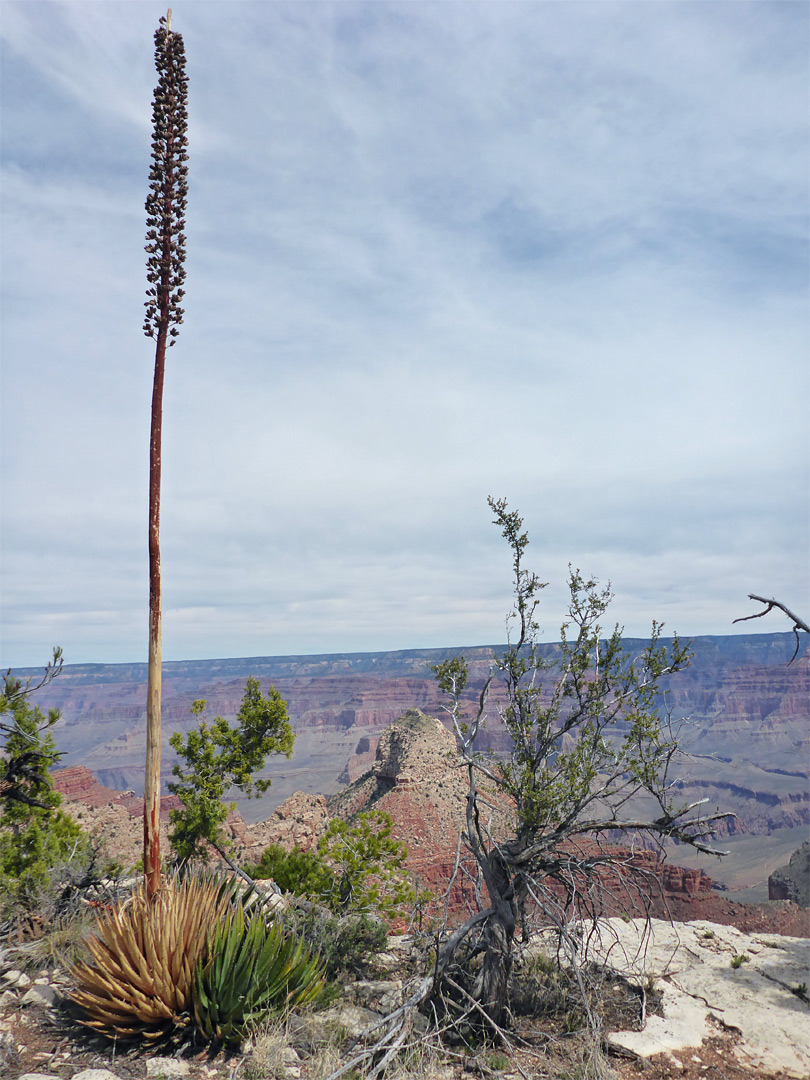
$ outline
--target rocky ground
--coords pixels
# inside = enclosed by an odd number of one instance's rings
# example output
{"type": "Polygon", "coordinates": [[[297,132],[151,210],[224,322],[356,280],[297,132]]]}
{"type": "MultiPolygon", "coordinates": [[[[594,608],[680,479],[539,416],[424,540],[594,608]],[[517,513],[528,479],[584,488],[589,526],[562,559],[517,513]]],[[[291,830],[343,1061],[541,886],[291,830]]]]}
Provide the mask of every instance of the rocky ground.
{"type": "MultiPolygon", "coordinates": [[[[717,924],[655,924],[646,948],[639,949],[641,923],[612,920],[604,924],[601,943],[606,972],[600,993],[606,998],[605,1022],[609,1032],[599,1058],[602,1074],[587,1071],[597,1065],[580,1034],[561,1035],[558,1023],[518,1016],[512,1052],[484,1048],[473,1054],[437,1053],[417,1030],[409,1058],[394,1072],[397,1080],[467,1080],[473,1077],[531,1078],[546,1080],[592,1076],[652,1080],[679,1077],[689,1080],[785,1080],[810,1076],[807,984],[808,941],[742,933],[717,924]],[[742,954],[749,960],[734,967],[731,960],[742,954]]],[[[22,970],[24,955],[6,948],[0,961],[0,1075],[8,1080],[164,1080],[176,1077],[201,1080],[324,1080],[350,1057],[352,1044],[366,1027],[399,1005],[414,957],[408,937],[394,937],[377,964],[376,977],[345,984],[338,1004],[324,1011],[269,1025],[237,1054],[160,1050],[142,1054],[85,1036],[66,1006],[70,978],[58,967],[22,970]]]]}

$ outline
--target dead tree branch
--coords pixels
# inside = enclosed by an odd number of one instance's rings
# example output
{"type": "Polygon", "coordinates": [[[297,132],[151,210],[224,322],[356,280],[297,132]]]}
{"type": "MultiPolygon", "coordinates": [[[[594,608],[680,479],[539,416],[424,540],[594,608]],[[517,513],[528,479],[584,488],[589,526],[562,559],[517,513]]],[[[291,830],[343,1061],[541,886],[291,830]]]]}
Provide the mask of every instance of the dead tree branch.
{"type": "Polygon", "coordinates": [[[810,634],[810,625],[792,611],[784,604],[774,598],[768,598],[754,594],[748,594],[749,598],[765,605],[764,609],[752,615],[735,619],[733,623],[755,619],[767,615],[773,608],[777,608],[787,615],[793,622],[792,630],[796,638],[796,647],[789,663],[796,659],[800,648],[800,630],[810,634]]]}

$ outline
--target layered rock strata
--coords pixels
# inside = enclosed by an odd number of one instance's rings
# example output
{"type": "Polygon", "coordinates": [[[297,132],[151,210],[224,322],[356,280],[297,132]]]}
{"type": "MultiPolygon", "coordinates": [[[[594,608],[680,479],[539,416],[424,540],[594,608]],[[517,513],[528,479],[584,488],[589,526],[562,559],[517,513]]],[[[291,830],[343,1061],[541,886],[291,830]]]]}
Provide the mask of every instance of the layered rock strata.
{"type": "MultiPolygon", "coordinates": [[[[697,638],[693,643],[695,658],[689,668],[668,680],[665,709],[675,718],[688,718],[680,733],[685,746],[693,755],[684,779],[683,801],[703,798],[738,815],[724,826],[731,834],[761,835],[810,823],[810,662],[805,641],[800,656],[788,665],[796,643],[790,632],[697,638]]],[[[172,732],[191,728],[190,703],[201,696],[208,698],[210,713],[232,718],[238,710],[248,674],[275,684],[286,700],[298,739],[293,761],[270,759],[265,772],[275,783],[261,802],[239,804],[245,818],[263,818],[296,789],[334,793],[341,765],[355,746],[364,745],[343,779],[351,783],[371,764],[380,732],[411,705],[440,716],[440,696],[428,666],[463,651],[470,667],[469,698],[473,703],[499,649],[485,646],[472,648],[298,657],[266,657],[165,663],[164,668],[164,772],[168,775],[174,754],[167,742],[172,732]]],[[[108,786],[143,790],[146,665],[68,665],[61,676],[36,696],[41,708],[61,707],[64,717],[53,730],[66,765],[85,764],[108,786]]],[[[480,747],[507,752],[509,739],[498,719],[499,687],[494,683],[488,727],[480,747]]],[[[544,657],[553,662],[560,648],[553,644],[541,646],[544,657]]],[[[628,649],[641,648],[644,642],[627,640],[628,649]]]]}
{"type": "Polygon", "coordinates": [[[810,907],[810,841],[805,841],[799,849],[792,856],[788,864],[770,875],[768,880],[769,900],[789,900],[804,908],[810,907]]]}

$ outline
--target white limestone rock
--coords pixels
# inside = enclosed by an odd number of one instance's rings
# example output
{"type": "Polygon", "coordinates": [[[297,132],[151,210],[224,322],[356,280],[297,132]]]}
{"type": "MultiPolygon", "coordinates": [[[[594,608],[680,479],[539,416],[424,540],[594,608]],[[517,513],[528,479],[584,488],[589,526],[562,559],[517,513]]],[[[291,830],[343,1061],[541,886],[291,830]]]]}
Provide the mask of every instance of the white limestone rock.
{"type": "Polygon", "coordinates": [[[187,1076],[190,1071],[189,1063],[181,1059],[166,1057],[153,1057],[146,1060],[146,1075],[149,1080],[170,1080],[174,1078],[187,1076]]]}
{"type": "Polygon", "coordinates": [[[116,1074],[105,1068],[89,1068],[74,1074],[71,1080],[120,1080],[116,1074]]]}
{"type": "Polygon", "coordinates": [[[696,1047],[710,1034],[710,1018],[723,1028],[739,1031],[742,1039],[733,1049],[740,1062],[763,1077],[783,1071],[789,1076],[803,1078],[810,1076],[810,1044],[807,1039],[810,1007],[796,991],[810,983],[810,940],[767,934],[747,934],[735,928],[701,921],[676,924],[652,919],[649,936],[645,938],[645,920],[607,919],[601,923],[600,943],[592,948],[592,955],[640,986],[651,977],[663,994],[663,1016],[649,1015],[643,1031],[610,1032],[609,1041],[644,1057],[696,1047]],[[748,959],[734,968],[731,960],[742,955],[748,959]]]}

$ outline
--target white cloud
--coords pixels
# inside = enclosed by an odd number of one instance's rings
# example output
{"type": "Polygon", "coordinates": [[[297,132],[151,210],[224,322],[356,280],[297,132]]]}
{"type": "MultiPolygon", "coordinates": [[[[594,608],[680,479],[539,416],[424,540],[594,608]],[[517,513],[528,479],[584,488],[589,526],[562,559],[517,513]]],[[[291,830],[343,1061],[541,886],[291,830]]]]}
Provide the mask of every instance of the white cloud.
{"type": "MultiPolygon", "coordinates": [[[[726,632],[752,589],[798,600],[807,593],[807,209],[806,8],[781,4],[338,4],[175,4],[189,59],[192,128],[187,318],[167,371],[163,523],[166,657],[395,648],[498,640],[509,590],[509,564],[485,504],[486,494],[504,495],[526,515],[539,572],[549,578],[549,637],[562,617],[567,560],[614,581],[619,616],[635,634],[661,614],[685,633],[726,632]]],[[[149,4],[5,3],[3,12],[4,544],[3,664],[39,663],[58,636],[70,661],[139,659],[144,654],[146,457],[152,353],[141,331],[145,189],[154,13],[149,4]]]]}

